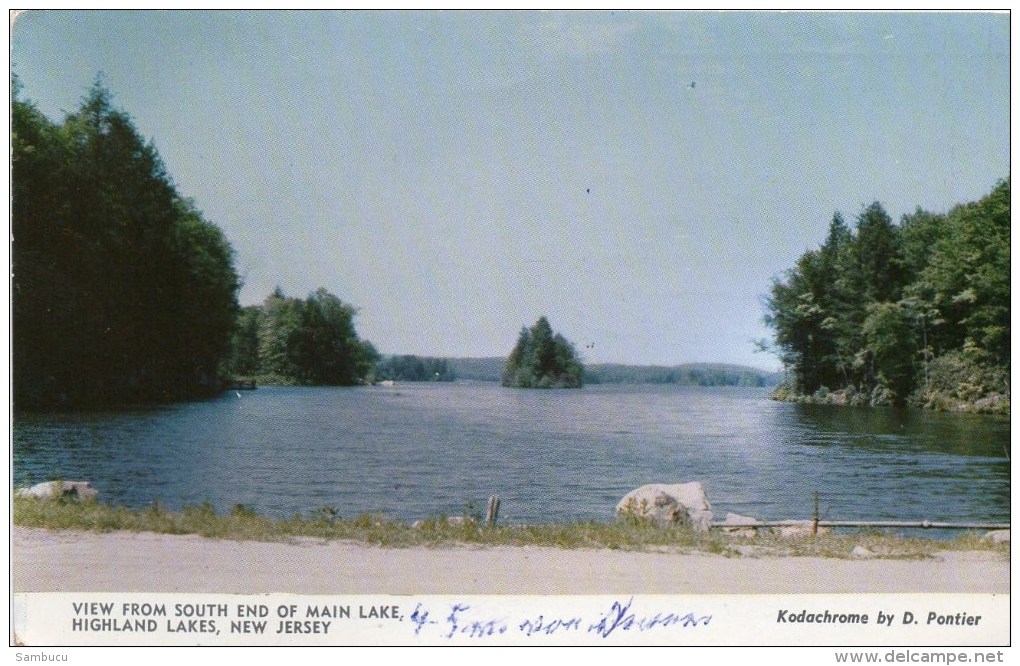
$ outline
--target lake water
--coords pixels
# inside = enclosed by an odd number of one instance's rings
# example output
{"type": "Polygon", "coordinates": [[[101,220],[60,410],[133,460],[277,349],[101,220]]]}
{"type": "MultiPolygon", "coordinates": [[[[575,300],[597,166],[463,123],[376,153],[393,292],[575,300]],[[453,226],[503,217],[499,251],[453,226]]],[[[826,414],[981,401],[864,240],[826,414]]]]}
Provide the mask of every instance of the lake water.
{"type": "Polygon", "coordinates": [[[702,481],[718,521],[730,511],[767,520],[811,518],[814,492],[819,492],[823,520],[904,520],[1008,522],[1010,513],[1009,421],[995,418],[886,409],[800,405],[770,401],[766,389],[599,385],[577,390],[513,390],[489,383],[457,382],[350,388],[267,387],[201,402],[97,413],[30,415],[17,418],[13,428],[13,475],[16,488],[54,478],[91,480],[106,502],[141,508],[157,500],[172,509],[209,500],[220,513],[241,502],[271,516],[285,517],[331,505],[346,519],[370,512],[401,520],[461,514],[469,503],[482,513],[489,495],[501,496],[500,524],[612,519],[615,505],[629,490],[649,482],[702,481]]]}

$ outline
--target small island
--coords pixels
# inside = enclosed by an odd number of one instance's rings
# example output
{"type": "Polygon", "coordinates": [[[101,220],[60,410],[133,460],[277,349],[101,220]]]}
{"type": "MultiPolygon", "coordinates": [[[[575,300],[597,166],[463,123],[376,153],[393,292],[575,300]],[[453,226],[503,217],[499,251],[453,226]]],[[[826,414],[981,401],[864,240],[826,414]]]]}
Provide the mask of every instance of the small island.
{"type": "Polygon", "coordinates": [[[522,388],[579,388],[583,386],[584,368],[578,357],[574,346],[561,335],[553,332],[547,317],[543,316],[530,328],[523,328],[516,344],[509,356],[502,377],[502,385],[507,387],[522,388]]]}

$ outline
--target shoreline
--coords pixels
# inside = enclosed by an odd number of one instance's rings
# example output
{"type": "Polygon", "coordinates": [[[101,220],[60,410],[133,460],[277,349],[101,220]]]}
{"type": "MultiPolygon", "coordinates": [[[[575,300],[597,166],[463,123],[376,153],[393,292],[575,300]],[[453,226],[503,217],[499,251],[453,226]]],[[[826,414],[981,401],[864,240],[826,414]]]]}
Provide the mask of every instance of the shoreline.
{"type": "Polygon", "coordinates": [[[95,532],[11,526],[12,592],[142,592],[346,594],[494,594],[498,595],[685,594],[1010,593],[1010,555],[991,551],[939,551],[926,559],[841,559],[796,555],[731,557],[707,553],[515,546],[462,545],[435,547],[418,546],[391,548],[303,537],[282,542],[246,541],[129,531],[95,532]]]}
{"type": "Polygon", "coordinates": [[[799,404],[850,407],[875,407],[895,409],[914,409],[930,413],[981,416],[1008,420],[1011,414],[1009,397],[998,394],[992,394],[976,399],[964,400],[947,397],[943,394],[931,394],[922,403],[912,397],[903,405],[895,405],[886,400],[872,401],[868,393],[863,393],[847,388],[832,390],[824,387],[811,394],[795,392],[779,385],[769,392],[768,397],[772,401],[799,404]]]}

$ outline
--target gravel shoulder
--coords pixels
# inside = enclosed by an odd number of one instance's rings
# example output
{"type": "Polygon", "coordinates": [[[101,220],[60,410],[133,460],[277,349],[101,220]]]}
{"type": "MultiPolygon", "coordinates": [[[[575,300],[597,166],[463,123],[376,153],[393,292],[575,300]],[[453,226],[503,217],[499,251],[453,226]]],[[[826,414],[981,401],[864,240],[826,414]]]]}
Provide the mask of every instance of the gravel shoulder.
{"type": "Polygon", "coordinates": [[[164,592],[340,594],[500,594],[527,595],[616,594],[981,593],[1010,594],[1010,561],[1004,554],[979,551],[946,551],[924,560],[867,559],[847,560],[812,557],[729,557],[708,554],[518,547],[381,548],[346,542],[324,542],[308,539],[284,543],[222,540],[186,535],[122,532],[100,533],[13,527],[10,535],[13,592],[164,592]]]}

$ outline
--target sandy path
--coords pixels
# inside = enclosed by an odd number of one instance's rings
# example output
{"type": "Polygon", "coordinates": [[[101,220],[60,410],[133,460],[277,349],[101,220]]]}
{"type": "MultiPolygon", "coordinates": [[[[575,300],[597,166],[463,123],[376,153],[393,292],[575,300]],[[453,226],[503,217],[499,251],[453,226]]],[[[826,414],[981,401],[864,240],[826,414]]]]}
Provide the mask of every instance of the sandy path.
{"type": "Polygon", "coordinates": [[[728,558],[714,555],[645,553],[522,547],[384,549],[340,542],[261,543],[206,539],[201,537],[119,532],[102,534],[14,527],[11,535],[14,592],[165,592],[347,594],[593,594],[630,593],[790,593],[931,592],[1010,593],[1009,560],[989,552],[948,552],[926,561],[878,560],[839,560],[819,558],[728,558]]]}

